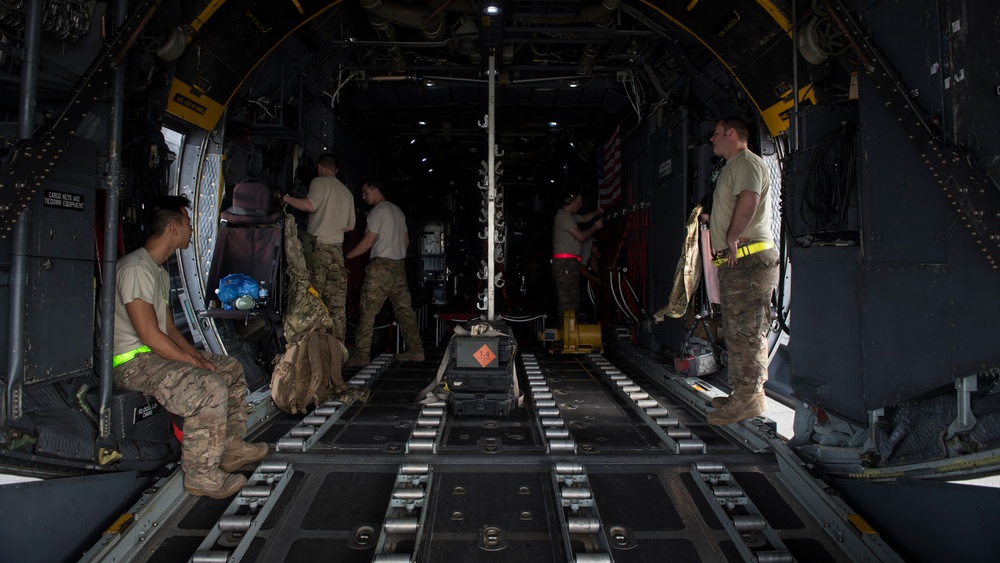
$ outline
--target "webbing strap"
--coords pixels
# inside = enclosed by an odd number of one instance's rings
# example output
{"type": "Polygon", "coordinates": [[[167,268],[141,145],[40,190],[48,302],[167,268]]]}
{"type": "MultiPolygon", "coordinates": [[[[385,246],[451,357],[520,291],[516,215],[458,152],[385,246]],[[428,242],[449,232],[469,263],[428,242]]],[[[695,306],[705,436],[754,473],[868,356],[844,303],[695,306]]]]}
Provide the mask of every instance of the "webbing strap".
{"type": "MultiPolygon", "coordinates": [[[[757,242],[742,246],[737,248],[737,257],[740,258],[753,254],[774,248],[774,244],[770,242],[757,242]]],[[[712,261],[716,266],[720,267],[728,261],[728,257],[723,256],[723,257],[716,258],[712,261]]]]}

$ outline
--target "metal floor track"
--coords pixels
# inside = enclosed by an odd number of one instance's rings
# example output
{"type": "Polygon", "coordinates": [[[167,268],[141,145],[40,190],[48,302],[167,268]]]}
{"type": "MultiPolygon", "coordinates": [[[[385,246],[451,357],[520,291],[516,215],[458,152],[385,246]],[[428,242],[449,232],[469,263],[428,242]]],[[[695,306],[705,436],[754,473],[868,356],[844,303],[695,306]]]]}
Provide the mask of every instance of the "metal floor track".
{"type": "Polygon", "coordinates": [[[315,560],[345,562],[549,562],[848,561],[842,547],[787,489],[774,452],[749,449],[738,436],[706,425],[703,416],[686,401],[667,393],[656,380],[620,358],[613,363],[599,356],[554,356],[530,349],[517,359],[522,402],[508,418],[454,417],[445,403],[418,404],[417,395],[434,379],[440,354],[422,363],[398,363],[382,356],[352,380],[369,385],[372,394],[365,404],[326,404],[307,416],[278,416],[256,438],[279,446],[252,475],[249,486],[234,500],[184,499],[146,540],[143,553],[133,560],[154,562],[201,561],[292,562],[315,560]]]}

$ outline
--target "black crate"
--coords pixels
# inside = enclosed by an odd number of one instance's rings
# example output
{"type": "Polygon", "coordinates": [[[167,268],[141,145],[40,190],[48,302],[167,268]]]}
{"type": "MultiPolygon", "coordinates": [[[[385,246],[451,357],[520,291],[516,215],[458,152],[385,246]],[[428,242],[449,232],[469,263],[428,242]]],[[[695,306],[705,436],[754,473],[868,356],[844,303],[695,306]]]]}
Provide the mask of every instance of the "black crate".
{"type": "Polygon", "coordinates": [[[446,378],[449,388],[452,392],[498,392],[513,389],[513,372],[506,368],[488,368],[484,369],[468,368],[459,368],[451,364],[446,373],[446,378]]]}
{"type": "Polygon", "coordinates": [[[511,328],[503,322],[491,322],[492,331],[500,333],[489,336],[457,336],[452,339],[449,351],[459,368],[474,368],[478,369],[493,368],[499,365],[506,365],[512,361],[515,348],[515,343],[511,328]],[[492,360],[490,356],[496,356],[492,360]]]}
{"type": "Polygon", "coordinates": [[[498,393],[476,393],[452,392],[448,398],[455,416],[480,416],[501,417],[509,415],[514,406],[515,402],[512,392],[498,393]]]}
{"type": "Polygon", "coordinates": [[[116,390],[112,394],[111,411],[113,422],[112,426],[115,436],[120,439],[130,439],[157,442],[169,442],[171,434],[169,413],[153,398],[136,391],[116,390]]]}

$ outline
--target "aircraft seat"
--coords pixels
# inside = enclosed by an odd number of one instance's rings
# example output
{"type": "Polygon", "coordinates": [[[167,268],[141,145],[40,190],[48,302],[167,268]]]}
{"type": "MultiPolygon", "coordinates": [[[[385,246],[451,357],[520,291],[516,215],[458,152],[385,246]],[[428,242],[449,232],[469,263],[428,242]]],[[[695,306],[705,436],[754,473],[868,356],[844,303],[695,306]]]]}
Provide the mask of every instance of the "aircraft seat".
{"type": "Polygon", "coordinates": [[[230,274],[239,273],[247,275],[258,281],[268,292],[268,297],[251,310],[226,310],[219,306],[209,308],[205,313],[207,317],[240,320],[266,313],[273,319],[280,318],[284,285],[283,266],[283,227],[284,215],[274,197],[272,188],[265,183],[249,180],[238,183],[233,189],[233,201],[231,206],[220,214],[220,224],[205,289],[208,301],[212,301],[220,280],[230,274]]]}

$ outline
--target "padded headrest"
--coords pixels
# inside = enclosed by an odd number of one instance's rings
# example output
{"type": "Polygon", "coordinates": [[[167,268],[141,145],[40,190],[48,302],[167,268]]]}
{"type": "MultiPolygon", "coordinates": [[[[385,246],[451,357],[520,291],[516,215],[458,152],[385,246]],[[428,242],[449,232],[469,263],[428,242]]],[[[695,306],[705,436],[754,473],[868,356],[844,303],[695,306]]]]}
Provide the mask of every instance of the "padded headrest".
{"type": "Polygon", "coordinates": [[[265,183],[253,181],[245,181],[234,185],[232,206],[221,213],[221,219],[235,225],[275,223],[283,214],[278,208],[271,188],[265,183]]]}

